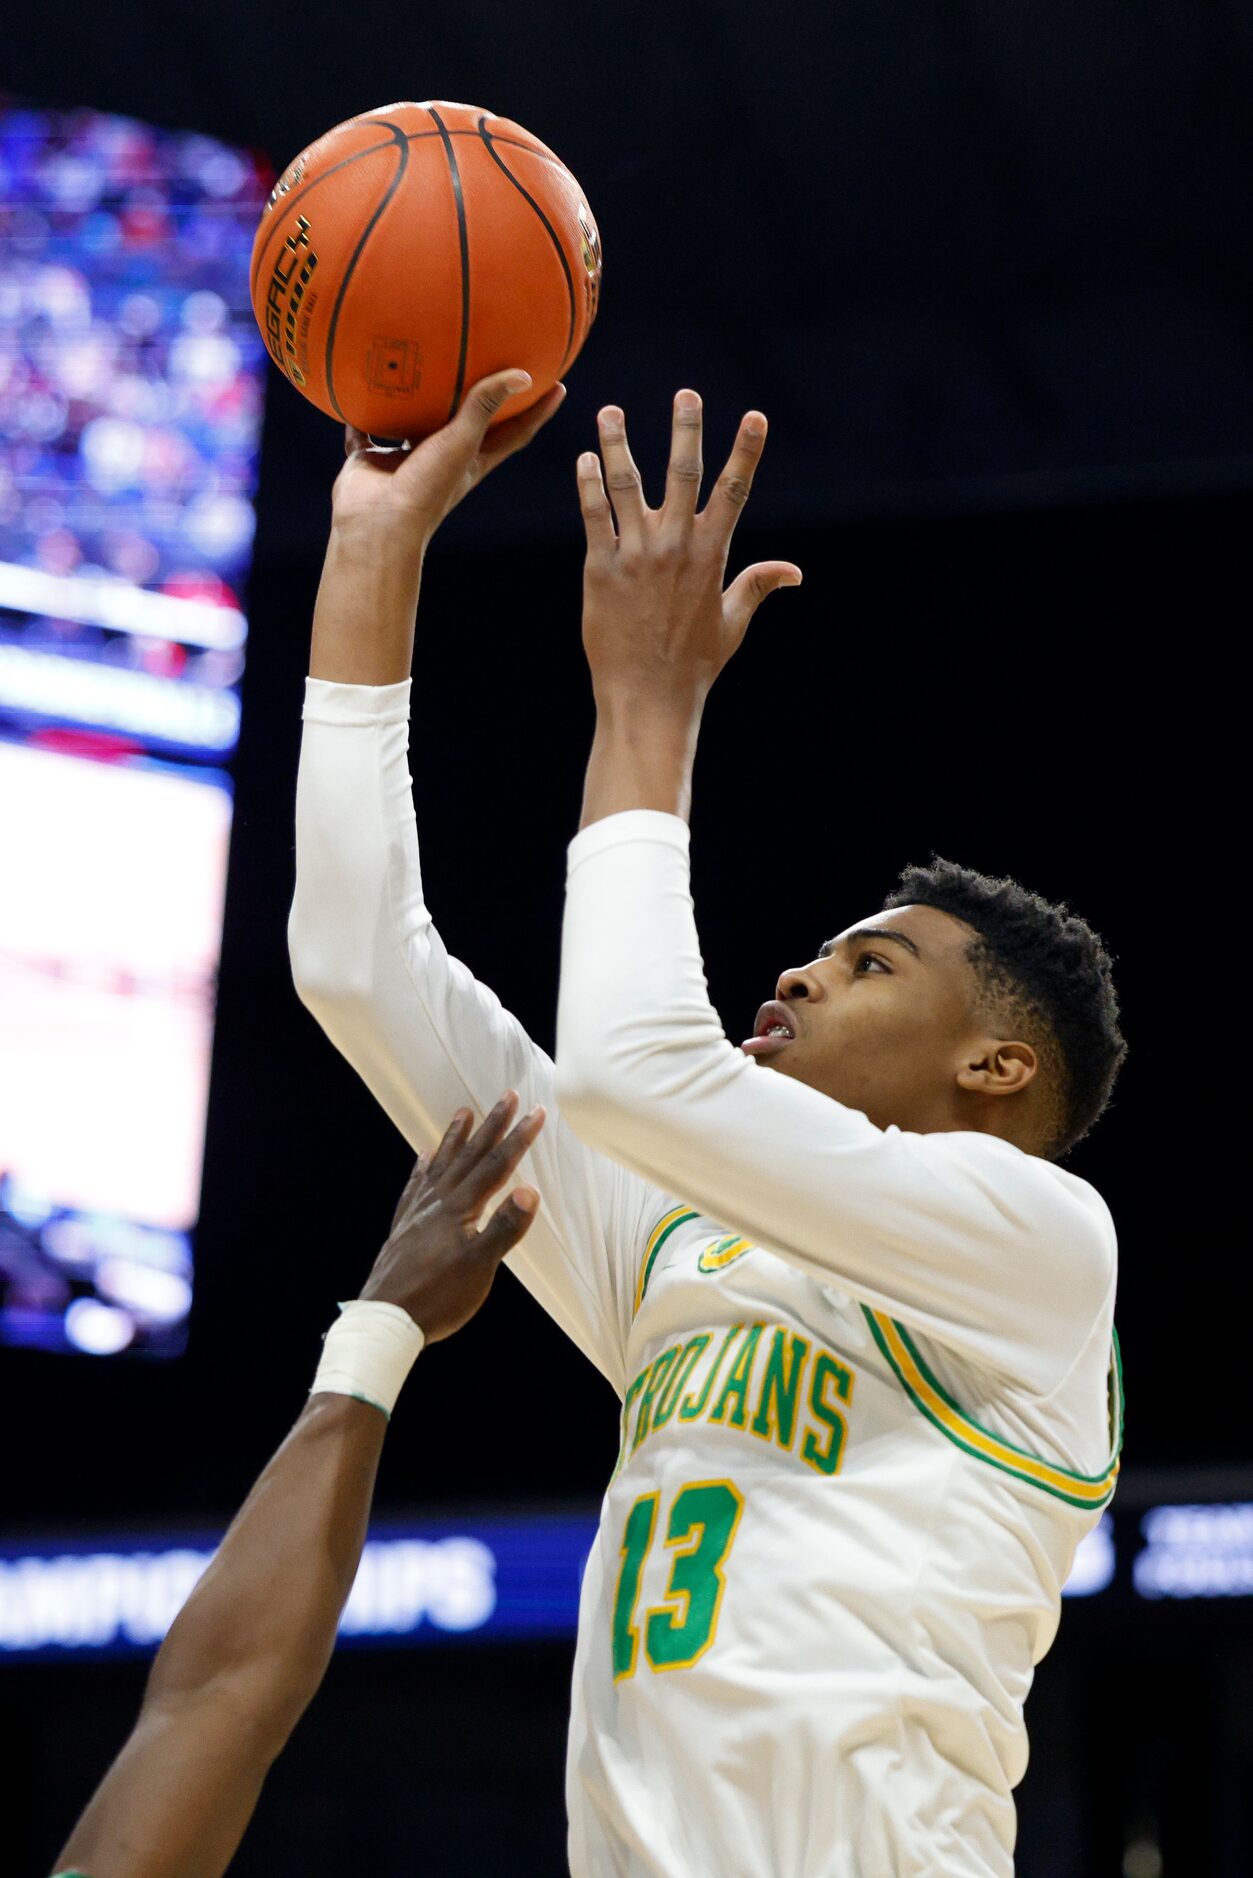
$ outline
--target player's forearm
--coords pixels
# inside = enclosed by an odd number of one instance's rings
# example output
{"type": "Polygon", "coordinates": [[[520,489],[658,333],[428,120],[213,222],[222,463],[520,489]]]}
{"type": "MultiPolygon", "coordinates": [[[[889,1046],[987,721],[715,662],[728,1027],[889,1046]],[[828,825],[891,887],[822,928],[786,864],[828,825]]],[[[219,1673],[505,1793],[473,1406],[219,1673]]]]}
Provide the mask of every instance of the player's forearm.
{"type": "Polygon", "coordinates": [[[643,694],[600,697],[592,749],[587,766],[580,829],[613,814],[635,808],[655,809],[687,820],[690,813],[692,774],[701,718],[701,704],[688,696],[643,694]]]}
{"type": "MultiPolygon", "coordinates": [[[[289,953],[297,992],[322,1021],[325,1007],[349,1006],[354,1013],[371,1011],[390,994],[404,996],[404,974],[416,962],[403,956],[417,944],[426,924],[408,760],[409,681],[356,690],[311,678],[307,685],[296,797],[296,884],[288,930],[289,953]]],[[[386,1028],[395,1029],[395,1012],[380,1014],[386,1028]]]]}
{"type": "Polygon", "coordinates": [[[88,1878],[221,1878],[247,1827],[271,1763],[282,1744],[257,1727],[246,1704],[233,1700],[228,1684],[185,1701],[146,1702],[135,1727],[73,1831],[57,1861],[56,1872],[88,1874],[88,1878]]]}
{"type": "Polygon", "coordinates": [[[277,1729],[299,1713],[318,1685],[333,1645],[337,1625],[360,1559],[387,1420],[378,1409],[343,1394],[313,1395],[284,1443],[264,1471],[160,1649],[149,1685],[150,1700],[185,1693],[229,1674],[241,1678],[255,1671],[258,1706],[264,1702],[277,1729]]]}
{"type": "Polygon", "coordinates": [[[287,1439],[264,1471],[158,1652],[137,1726],[84,1813],[57,1866],[101,1878],[218,1878],[238,1845],[267,1770],[321,1682],[361,1554],[386,1420],[379,1410],[344,1394],[313,1396],[287,1439]]]}
{"type": "Polygon", "coordinates": [[[338,683],[384,686],[407,678],[411,671],[416,613],[425,548],[424,535],[389,518],[367,518],[332,525],[314,612],[310,666],[312,675],[338,683]]]}

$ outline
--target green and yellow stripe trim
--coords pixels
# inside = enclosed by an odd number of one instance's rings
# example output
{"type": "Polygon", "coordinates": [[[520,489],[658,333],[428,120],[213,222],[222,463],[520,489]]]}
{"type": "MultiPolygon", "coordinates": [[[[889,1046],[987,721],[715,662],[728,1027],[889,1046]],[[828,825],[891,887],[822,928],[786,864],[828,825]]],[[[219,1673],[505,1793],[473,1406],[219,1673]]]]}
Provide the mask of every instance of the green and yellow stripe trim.
{"type": "Polygon", "coordinates": [[[989,1433],[964,1413],[931,1372],[903,1324],[863,1304],[862,1308],[876,1343],[912,1402],[947,1438],[964,1451],[1072,1505],[1084,1508],[1099,1508],[1113,1493],[1118,1474],[1124,1422],[1121,1364],[1117,1333],[1113,1333],[1110,1372],[1110,1415],[1112,1454],[1109,1466],[1100,1475],[1084,1476],[1046,1462],[989,1433]]]}
{"type": "Polygon", "coordinates": [[[644,1297],[654,1264],[664,1242],[678,1226],[700,1217],[698,1211],[686,1206],[679,1206],[666,1213],[654,1226],[648,1238],[637,1282],[634,1306],[634,1313],[638,1313],[644,1297]]]}

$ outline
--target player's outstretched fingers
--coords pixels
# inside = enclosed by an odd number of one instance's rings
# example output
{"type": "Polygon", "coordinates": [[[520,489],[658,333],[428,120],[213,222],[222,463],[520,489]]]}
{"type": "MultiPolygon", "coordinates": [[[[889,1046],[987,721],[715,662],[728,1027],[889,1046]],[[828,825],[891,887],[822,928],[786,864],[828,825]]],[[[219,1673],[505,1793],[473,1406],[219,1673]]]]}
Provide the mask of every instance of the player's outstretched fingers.
{"type": "Polygon", "coordinates": [[[755,472],[763,453],[768,421],[760,411],[749,411],[742,420],[729,458],[713,489],[703,515],[717,530],[724,541],[728,543],[750,495],[755,472]]]}
{"type": "Polygon", "coordinates": [[[539,1105],[527,1113],[508,1134],[487,1146],[463,1172],[459,1169],[456,1184],[446,1201],[464,1218],[476,1218],[488,1201],[509,1179],[539,1133],[545,1119],[545,1110],[539,1105]]]}
{"type": "Polygon", "coordinates": [[[627,439],[624,412],[617,406],[605,406],[598,414],[599,434],[605,469],[605,486],[616,516],[619,541],[626,547],[637,545],[642,541],[644,524],[648,511],[644,502],[640,473],[632,457],[627,439]]]}
{"type": "Polygon", "coordinates": [[[539,1206],[539,1196],[534,1188],[523,1187],[516,1190],[501,1204],[478,1236],[476,1246],[479,1255],[498,1264],[519,1241],[531,1225],[539,1206]]]}
{"type": "Polygon", "coordinates": [[[690,528],[697,504],[703,472],[702,453],[703,422],[701,400],[695,391],[684,389],[676,394],[673,411],[671,448],[667,476],[664,518],[679,533],[685,534],[690,528]]]}
{"type": "Polygon", "coordinates": [[[580,455],[577,465],[577,485],[588,550],[609,553],[616,548],[617,540],[611,507],[604,488],[600,460],[594,452],[586,452],[580,455]]]}
{"type": "Polygon", "coordinates": [[[801,570],[793,563],[772,562],[756,564],[742,572],[724,593],[723,600],[724,619],[735,634],[742,638],[756,610],[767,596],[781,587],[800,586],[803,577],[801,570]]]}
{"type": "Polygon", "coordinates": [[[452,1169],[451,1187],[457,1187],[482,1159],[504,1136],[515,1113],[518,1103],[517,1091],[509,1089],[499,1098],[478,1128],[467,1140],[457,1156],[452,1169]]]}
{"type": "Polygon", "coordinates": [[[437,1147],[426,1170],[427,1179],[431,1182],[437,1181],[445,1174],[465,1142],[473,1122],[473,1112],[468,1108],[461,1108],[456,1111],[437,1147]]]}

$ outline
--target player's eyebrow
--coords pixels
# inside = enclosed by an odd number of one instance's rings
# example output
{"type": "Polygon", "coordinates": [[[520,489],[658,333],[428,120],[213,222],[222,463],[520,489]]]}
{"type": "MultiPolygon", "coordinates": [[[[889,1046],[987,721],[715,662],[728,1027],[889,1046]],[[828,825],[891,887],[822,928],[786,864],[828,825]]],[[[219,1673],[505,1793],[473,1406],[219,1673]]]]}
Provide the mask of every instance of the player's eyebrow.
{"type": "Polygon", "coordinates": [[[849,945],[871,938],[885,939],[905,947],[915,958],[922,956],[916,944],[901,931],[889,928],[858,928],[838,939],[831,939],[824,943],[817,955],[820,960],[830,957],[839,944],[849,945]]]}

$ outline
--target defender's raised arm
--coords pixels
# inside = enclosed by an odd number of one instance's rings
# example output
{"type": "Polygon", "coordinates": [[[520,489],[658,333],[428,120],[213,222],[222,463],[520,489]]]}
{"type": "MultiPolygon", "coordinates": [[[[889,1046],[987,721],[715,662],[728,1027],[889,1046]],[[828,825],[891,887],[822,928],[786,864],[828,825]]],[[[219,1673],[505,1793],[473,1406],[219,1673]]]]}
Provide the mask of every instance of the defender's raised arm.
{"type": "Polygon", "coordinates": [[[59,1878],[219,1878],[239,1844],[270,1766],[321,1683],[359,1563],[384,1434],[398,1390],[420,1348],[457,1331],[483,1304],[501,1257],[526,1233],[539,1199],[529,1187],[512,1191],[480,1232],[475,1225],[486,1204],[507,1182],[544,1124],[541,1110],[528,1114],[508,1133],[518,1102],[510,1091],[470,1140],[468,1112],[457,1113],[433,1158],[414,1169],[365,1288],[329,1333],[308,1404],[256,1485],[158,1652],[135,1729],[69,1838],[59,1861],[59,1878]]]}

